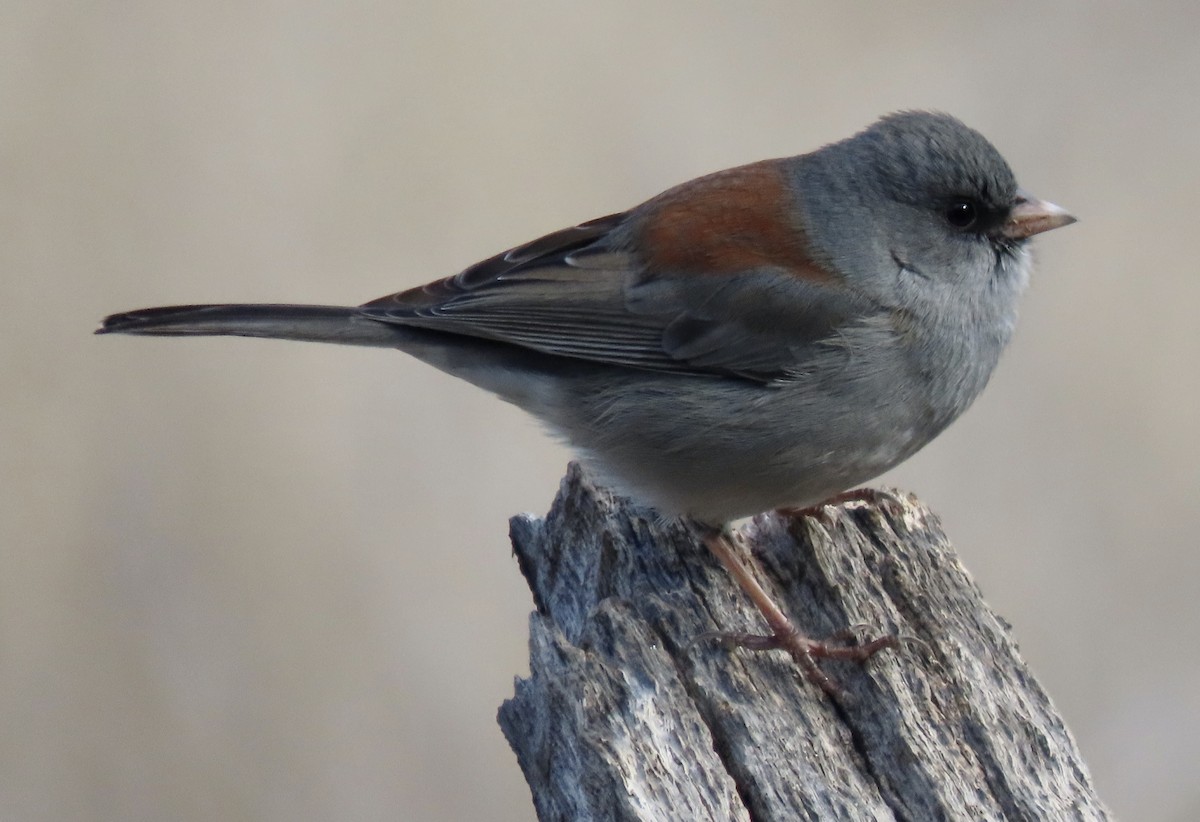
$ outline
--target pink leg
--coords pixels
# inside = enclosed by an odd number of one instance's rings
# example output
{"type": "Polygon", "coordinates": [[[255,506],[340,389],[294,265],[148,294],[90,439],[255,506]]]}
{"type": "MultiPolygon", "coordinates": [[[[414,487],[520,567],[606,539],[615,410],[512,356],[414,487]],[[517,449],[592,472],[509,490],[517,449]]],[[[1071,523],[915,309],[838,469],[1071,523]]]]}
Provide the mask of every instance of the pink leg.
{"type": "Polygon", "coordinates": [[[772,633],[764,636],[747,634],[711,634],[730,645],[756,650],[782,649],[788,651],[810,681],[832,697],[842,697],[842,691],[815,661],[819,658],[828,658],[864,661],[885,648],[896,647],[899,643],[898,637],[891,635],[882,636],[860,645],[833,644],[809,638],[800,632],[770,597],[736,553],[726,532],[706,530],[704,542],[750,598],[765,619],[772,633]]]}

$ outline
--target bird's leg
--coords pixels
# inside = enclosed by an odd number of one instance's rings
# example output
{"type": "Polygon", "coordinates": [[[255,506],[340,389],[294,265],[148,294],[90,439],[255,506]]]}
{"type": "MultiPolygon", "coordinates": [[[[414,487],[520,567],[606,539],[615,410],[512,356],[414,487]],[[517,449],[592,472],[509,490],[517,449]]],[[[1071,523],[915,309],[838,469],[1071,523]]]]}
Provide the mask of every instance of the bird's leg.
{"type": "Polygon", "coordinates": [[[883,649],[898,646],[898,638],[891,635],[881,636],[863,644],[836,644],[810,638],[799,631],[788,617],[775,603],[743,560],[736,555],[732,543],[732,535],[727,529],[719,530],[703,528],[703,541],[749,597],[766,621],[771,631],[769,635],[718,633],[705,636],[719,639],[728,645],[756,650],[780,649],[788,651],[810,680],[833,698],[843,695],[836,683],[821,669],[816,660],[820,658],[846,659],[863,662],[883,649]]]}

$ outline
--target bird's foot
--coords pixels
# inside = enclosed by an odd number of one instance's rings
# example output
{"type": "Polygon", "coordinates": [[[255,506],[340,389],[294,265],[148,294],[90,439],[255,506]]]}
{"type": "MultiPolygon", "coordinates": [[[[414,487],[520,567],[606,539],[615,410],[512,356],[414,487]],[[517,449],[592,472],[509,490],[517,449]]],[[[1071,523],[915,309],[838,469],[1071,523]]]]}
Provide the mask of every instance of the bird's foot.
{"type": "Polygon", "coordinates": [[[883,489],[864,487],[845,491],[814,505],[802,508],[787,507],[778,509],[778,513],[786,517],[799,519],[806,518],[820,518],[825,509],[844,505],[848,503],[860,503],[873,506],[894,514],[905,507],[906,501],[897,493],[883,489]]]}
{"type": "Polygon", "coordinates": [[[730,532],[709,529],[702,532],[704,542],[752,601],[769,626],[771,633],[766,635],[727,633],[710,633],[696,639],[714,638],[729,646],[747,648],[753,650],[786,650],[802,669],[807,679],[833,698],[845,698],[843,691],[819,666],[817,659],[840,659],[864,662],[883,649],[899,646],[900,638],[893,635],[881,636],[859,643],[855,626],[839,633],[827,640],[813,639],[800,632],[762,587],[756,576],[734,550],[730,532]]]}
{"type": "Polygon", "coordinates": [[[788,621],[771,635],[730,632],[710,632],[697,637],[696,641],[716,641],[728,648],[742,648],[753,651],[786,650],[800,667],[809,681],[833,698],[845,698],[842,688],[819,666],[818,659],[836,659],[863,663],[882,650],[898,647],[903,638],[892,634],[881,635],[860,642],[856,626],[838,632],[825,640],[814,639],[803,634],[788,621]]]}

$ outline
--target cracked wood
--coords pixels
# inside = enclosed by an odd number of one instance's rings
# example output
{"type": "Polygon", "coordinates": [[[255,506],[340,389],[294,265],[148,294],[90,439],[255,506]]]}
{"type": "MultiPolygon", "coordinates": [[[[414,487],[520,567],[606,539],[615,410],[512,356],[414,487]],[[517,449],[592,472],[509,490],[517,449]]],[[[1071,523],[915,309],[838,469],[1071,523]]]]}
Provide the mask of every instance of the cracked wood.
{"type": "Polygon", "coordinates": [[[498,719],[524,770],[540,820],[771,820],[1108,819],[1069,731],[1020,656],[1007,624],[989,609],[946,538],[936,517],[910,497],[897,496],[893,504],[828,507],[819,516],[801,519],[766,514],[743,525],[743,536],[767,574],[764,582],[801,627],[820,637],[857,623],[915,638],[862,664],[824,662],[845,693],[836,703],[805,680],[782,652],[752,653],[694,639],[710,631],[761,631],[758,615],[692,532],[609,494],[573,465],[547,518],[520,516],[510,522],[514,550],[538,608],[530,617],[531,674],[501,708],[498,719]]]}

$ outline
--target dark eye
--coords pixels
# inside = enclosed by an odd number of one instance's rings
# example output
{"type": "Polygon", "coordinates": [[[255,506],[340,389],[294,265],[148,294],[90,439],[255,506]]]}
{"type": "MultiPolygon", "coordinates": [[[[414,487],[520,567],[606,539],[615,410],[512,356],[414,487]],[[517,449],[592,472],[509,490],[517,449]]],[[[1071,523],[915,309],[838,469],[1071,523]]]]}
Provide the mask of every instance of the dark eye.
{"type": "Polygon", "coordinates": [[[944,216],[948,223],[955,228],[966,229],[974,225],[979,217],[979,209],[973,201],[965,199],[960,199],[952,202],[945,209],[944,216]]]}

